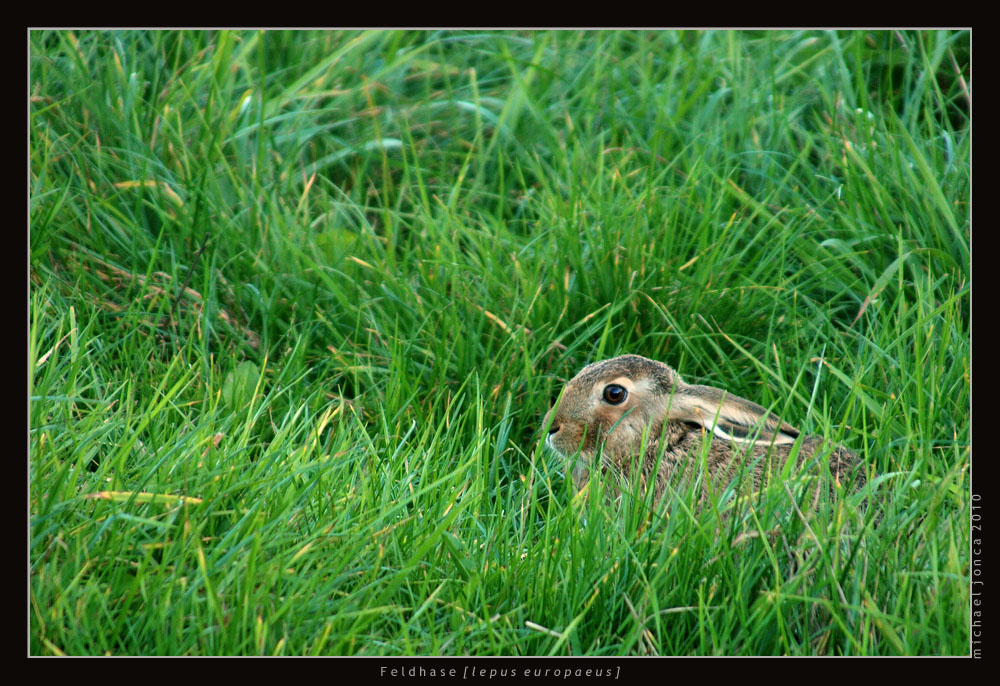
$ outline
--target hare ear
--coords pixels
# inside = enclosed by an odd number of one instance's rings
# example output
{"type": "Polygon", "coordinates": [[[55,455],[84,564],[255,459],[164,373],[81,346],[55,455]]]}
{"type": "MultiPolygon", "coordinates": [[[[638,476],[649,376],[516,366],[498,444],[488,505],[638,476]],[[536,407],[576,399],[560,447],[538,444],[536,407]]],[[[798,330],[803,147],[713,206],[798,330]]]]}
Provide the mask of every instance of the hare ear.
{"type": "Polygon", "coordinates": [[[766,409],[748,400],[713,387],[696,385],[686,385],[676,389],[669,403],[667,419],[699,424],[721,438],[731,439],[737,442],[761,445],[794,443],[799,434],[798,430],[769,413],[766,409]]]}

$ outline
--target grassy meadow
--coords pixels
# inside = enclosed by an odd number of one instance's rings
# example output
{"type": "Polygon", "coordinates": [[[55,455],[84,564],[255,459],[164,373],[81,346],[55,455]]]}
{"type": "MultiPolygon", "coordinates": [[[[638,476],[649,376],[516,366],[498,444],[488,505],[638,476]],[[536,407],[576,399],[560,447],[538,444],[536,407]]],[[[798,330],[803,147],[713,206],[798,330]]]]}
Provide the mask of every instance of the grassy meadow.
{"type": "Polygon", "coordinates": [[[29,651],[42,655],[965,655],[970,642],[970,34],[966,31],[781,31],[738,32],[250,31],[29,31],[29,651]],[[628,352],[663,360],[692,382],[721,387],[768,407],[804,431],[841,441],[864,459],[868,484],[811,506],[802,474],[750,494],[736,482],[700,511],[693,492],[679,492],[657,507],[634,494],[617,501],[575,493],[561,458],[543,447],[542,417],[568,378],[589,362],[628,352]]]}

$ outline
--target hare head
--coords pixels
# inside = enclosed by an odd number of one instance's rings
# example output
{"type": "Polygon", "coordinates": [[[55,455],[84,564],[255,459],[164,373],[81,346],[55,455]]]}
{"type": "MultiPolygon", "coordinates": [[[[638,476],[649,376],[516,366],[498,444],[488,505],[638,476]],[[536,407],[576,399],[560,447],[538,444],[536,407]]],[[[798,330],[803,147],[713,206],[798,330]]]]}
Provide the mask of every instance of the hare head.
{"type": "MultiPolygon", "coordinates": [[[[691,475],[705,446],[708,473],[715,478],[734,477],[743,458],[788,457],[801,433],[759,405],[718,388],[688,384],[668,365],[636,355],[626,355],[588,365],[570,380],[556,405],[547,413],[543,424],[548,428],[547,445],[565,457],[578,456],[570,472],[577,488],[584,487],[595,459],[601,455],[601,466],[627,478],[637,463],[642,482],[652,481],[658,496],[662,494],[671,475],[679,471],[691,475]]],[[[838,476],[842,468],[854,463],[856,456],[839,446],[832,447],[831,465],[838,476]]],[[[816,453],[825,443],[820,439],[802,436],[798,456],[800,461],[816,453]]],[[[749,466],[756,487],[761,482],[766,460],[754,459],[749,466]]]]}

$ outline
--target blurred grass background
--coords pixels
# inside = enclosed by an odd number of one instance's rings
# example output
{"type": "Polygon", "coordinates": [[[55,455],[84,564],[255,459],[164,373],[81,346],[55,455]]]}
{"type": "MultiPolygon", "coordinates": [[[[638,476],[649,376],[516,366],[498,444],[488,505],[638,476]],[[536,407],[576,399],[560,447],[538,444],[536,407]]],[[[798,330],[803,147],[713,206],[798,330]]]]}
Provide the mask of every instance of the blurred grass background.
{"type": "Polygon", "coordinates": [[[970,164],[970,39],[968,31],[533,32],[453,31],[32,31],[30,40],[30,501],[30,649],[33,654],[967,654],[969,644],[970,164]],[[664,360],[690,381],[719,386],[772,408],[807,432],[833,436],[865,457],[872,498],[845,494],[811,514],[796,513],[793,490],[769,488],[739,517],[698,516],[679,498],[660,511],[575,498],[558,457],[541,449],[541,418],[565,380],[586,363],[627,351],[664,360]]]}

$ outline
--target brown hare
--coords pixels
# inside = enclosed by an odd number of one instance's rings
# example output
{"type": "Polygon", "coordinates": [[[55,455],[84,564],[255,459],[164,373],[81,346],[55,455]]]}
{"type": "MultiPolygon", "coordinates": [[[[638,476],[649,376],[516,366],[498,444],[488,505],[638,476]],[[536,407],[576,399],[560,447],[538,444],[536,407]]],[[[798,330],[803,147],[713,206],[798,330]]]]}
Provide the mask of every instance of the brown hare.
{"type": "MultiPolygon", "coordinates": [[[[570,471],[576,489],[584,489],[595,460],[600,455],[602,471],[616,477],[612,493],[619,494],[617,479],[630,483],[637,466],[641,493],[653,486],[655,499],[659,501],[676,475],[690,478],[697,474],[703,453],[707,464],[702,493],[707,493],[710,482],[716,489],[724,487],[745,470],[743,479],[751,479],[754,491],[762,485],[769,474],[781,469],[800,438],[800,432],[755,403],[713,387],[688,384],[668,365],[636,355],[626,355],[588,365],[567,384],[559,402],[547,413],[543,424],[548,428],[547,445],[565,457],[578,459],[570,471]]],[[[850,478],[856,487],[863,481],[863,470],[857,470],[857,454],[818,437],[802,436],[796,459],[801,464],[814,456],[829,453],[830,469],[837,483],[850,478]]]]}

